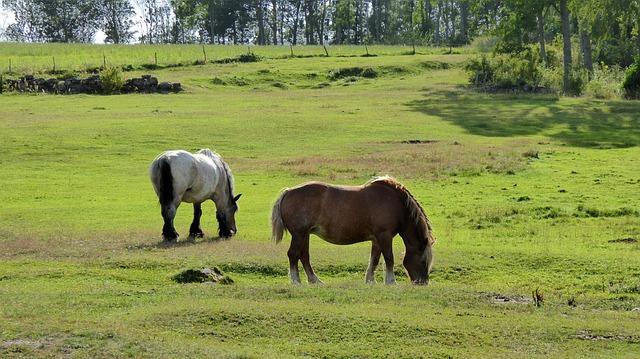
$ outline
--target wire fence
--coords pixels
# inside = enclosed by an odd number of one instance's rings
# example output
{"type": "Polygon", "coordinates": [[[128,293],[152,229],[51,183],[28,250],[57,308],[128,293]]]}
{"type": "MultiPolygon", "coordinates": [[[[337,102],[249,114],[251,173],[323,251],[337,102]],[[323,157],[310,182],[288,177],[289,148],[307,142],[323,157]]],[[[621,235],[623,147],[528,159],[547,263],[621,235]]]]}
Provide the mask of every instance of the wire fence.
{"type": "MultiPolygon", "coordinates": [[[[319,57],[342,57],[391,56],[421,54],[446,54],[452,51],[448,48],[402,46],[369,45],[309,46],[246,46],[224,45],[99,45],[77,44],[36,44],[0,43],[0,73],[8,76],[41,73],[58,74],[68,72],[96,72],[107,67],[119,67],[124,71],[149,70],[173,67],[203,65],[209,63],[218,63],[252,61],[247,55],[252,55],[253,59],[277,59],[319,57]]],[[[454,53],[467,53],[467,48],[454,49],[454,53]]]]}

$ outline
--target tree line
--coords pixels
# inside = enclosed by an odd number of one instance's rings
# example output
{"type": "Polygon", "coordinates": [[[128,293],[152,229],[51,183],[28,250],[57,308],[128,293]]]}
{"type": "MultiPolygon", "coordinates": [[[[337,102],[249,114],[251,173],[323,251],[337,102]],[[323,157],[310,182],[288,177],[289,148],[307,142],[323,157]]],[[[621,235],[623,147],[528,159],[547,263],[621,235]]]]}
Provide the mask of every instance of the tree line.
{"type": "Polygon", "coordinates": [[[516,53],[532,44],[537,44],[542,57],[546,58],[547,42],[564,39],[564,62],[572,63],[571,41],[579,42],[581,55],[587,68],[592,68],[594,60],[612,64],[628,65],[640,51],[640,0],[337,0],[4,0],[4,7],[15,15],[15,21],[5,29],[4,37],[12,41],[39,42],[93,42],[97,31],[104,31],[106,43],[125,43],[137,41],[144,43],[287,44],[412,44],[450,46],[467,44],[479,36],[494,36],[498,41],[495,49],[499,52],[516,53]]]}
{"type": "Polygon", "coordinates": [[[239,44],[252,43],[260,45],[275,44],[357,44],[370,43],[393,44],[415,42],[435,44],[463,44],[468,42],[479,21],[472,10],[472,1],[466,0],[437,1],[421,0],[6,0],[4,6],[15,14],[15,22],[6,29],[5,38],[14,41],[43,42],[92,42],[96,32],[100,30],[106,34],[105,43],[125,43],[135,41],[146,43],[196,43],[239,44]],[[138,31],[131,30],[137,22],[138,31]]]}

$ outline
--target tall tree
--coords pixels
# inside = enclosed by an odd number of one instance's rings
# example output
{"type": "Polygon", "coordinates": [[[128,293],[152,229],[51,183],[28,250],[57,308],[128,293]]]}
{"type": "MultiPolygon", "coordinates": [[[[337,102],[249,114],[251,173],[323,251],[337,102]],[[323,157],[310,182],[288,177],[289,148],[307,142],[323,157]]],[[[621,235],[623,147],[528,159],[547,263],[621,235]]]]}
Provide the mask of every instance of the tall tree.
{"type": "Polygon", "coordinates": [[[135,14],[135,10],[129,0],[102,0],[100,11],[103,20],[102,25],[102,31],[106,34],[105,43],[127,43],[133,39],[135,32],[131,30],[134,23],[132,18],[135,14]]]}
{"type": "Polygon", "coordinates": [[[23,41],[32,42],[46,41],[43,33],[44,17],[41,13],[41,9],[35,1],[31,0],[9,0],[5,2],[5,7],[14,14],[15,22],[9,25],[6,31],[6,35],[10,40],[19,42],[23,41]]]}
{"type": "Polygon", "coordinates": [[[561,25],[563,41],[563,89],[566,94],[570,91],[570,80],[572,64],[571,34],[570,29],[570,20],[568,7],[567,0],[560,0],[559,9],[560,7],[561,25]]]}
{"type": "Polygon", "coordinates": [[[13,38],[30,41],[69,42],[92,42],[96,31],[99,27],[100,21],[99,3],[94,0],[60,0],[56,1],[40,0],[9,0],[6,5],[14,12],[16,19],[16,24],[9,29],[13,38]]]}

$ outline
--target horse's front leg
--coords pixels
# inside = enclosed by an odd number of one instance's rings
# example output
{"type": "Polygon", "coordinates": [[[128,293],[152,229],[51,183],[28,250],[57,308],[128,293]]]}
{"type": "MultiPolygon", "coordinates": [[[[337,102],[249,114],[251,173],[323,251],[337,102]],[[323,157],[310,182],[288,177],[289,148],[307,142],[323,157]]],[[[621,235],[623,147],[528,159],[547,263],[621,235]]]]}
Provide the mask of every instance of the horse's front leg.
{"type": "Polygon", "coordinates": [[[170,203],[161,205],[161,212],[164,222],[163,228],[162,232],[163,240],[169,242],[178,241],[179,235],[175,229],[174,224],[174,220],[177,210],[178,205],[179,207],[179,202],[177,203],[170,203]]]}
{"type": "Polygon", "coordinates": [[[372,241],[372,245],[370,259],[365,278],[365,283],[375,283],[375,271],[379,263],[380,258],[381,254],[381,250],[375,241],[372,241]]]}
{"type": "Polygon", "coordinates": [[[194,240],[196,238],[200,238],[204,237],[204,233],[200,226],[200,221],[202,213],[201,203],[193,203],[194,211],[194,215],[192,223],[189,232],[190,232],[189,237],[190,240],[194,240]]]}
{"type": "Polygon", "coordinates": [[[384,258],[385,264],[385,284],[395,284],[394,267],[394,260],[392,248],[392,238],[387,239],[385,238],[381,243],[382,254],[384,258]]]}

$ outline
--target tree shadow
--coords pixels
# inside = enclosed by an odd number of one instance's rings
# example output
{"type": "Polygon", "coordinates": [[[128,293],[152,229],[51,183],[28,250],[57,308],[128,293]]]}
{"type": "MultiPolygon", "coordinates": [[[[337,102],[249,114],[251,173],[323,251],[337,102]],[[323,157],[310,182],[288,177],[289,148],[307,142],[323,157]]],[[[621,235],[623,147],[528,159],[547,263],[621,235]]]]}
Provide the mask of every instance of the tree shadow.
{"type": "Polygon", "coordinates": [[[510,94],[493,94],[481,93],[459,87],[442,89],[424,89],[424,98],[406,104],[414,111],[437,117],[461,127],[472,134],[491,137],[509,137],[541,134],[556,139],[572,146],[590,148],[624,148],[638,146],[640,142],[640,101],[608,101],[577,99],[561,100],[555,95],[529,94],[516,95],[510,94]]]}

